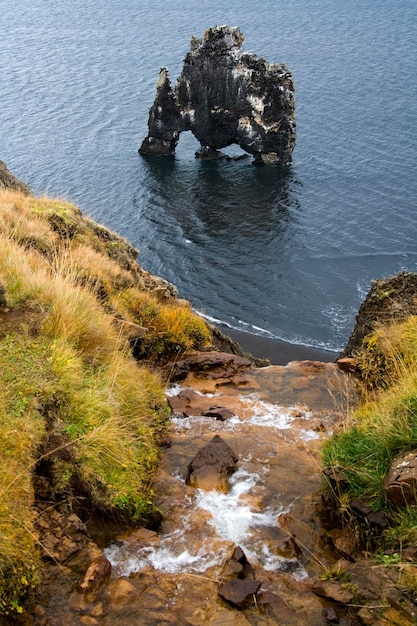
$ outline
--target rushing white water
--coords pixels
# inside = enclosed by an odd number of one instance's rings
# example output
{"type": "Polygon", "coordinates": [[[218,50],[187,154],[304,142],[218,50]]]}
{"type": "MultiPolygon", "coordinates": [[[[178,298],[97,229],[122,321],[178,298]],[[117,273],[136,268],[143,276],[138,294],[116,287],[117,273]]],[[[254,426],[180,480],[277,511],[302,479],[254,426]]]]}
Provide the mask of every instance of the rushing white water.
{"type": "MultiPolygon", "coordinates": [[[[251,563],[269,571],[290,571],[298,580],[307,574],[296,558],[285,558],[274,551],[274,544],[281,535],[278,519],[281,514],[289,512],[291,507],[282,503],[278,491],[263,503],[271,462],[275,462],[275,447],[270,448],[271,457],[265,456],[264,435],[270,431],[283,443],[296,417],[308,420],[312,412],[306,408],[282,407],[259,399],[256,394],[239,396],[239,414],[224,422],[201,416],[177,417],[171,419],[175,448],[175,436],[183,442],[185,436],[188,440],[215,432],[248,438],[253,442],[250,450],[240,455],[238,468],[229,479],[229,488],[227,494],[216,490],[206,491],[187,487],[180,468],[176,467],[171,473],[171,479],[176,482],[172,491],[176,494],[167,509],[167,532],[161,531],[158,541],[148,545],[141,545],[128,539],[114,543],[105,549],[105,554],[118,575],[128,575],[150,567],[158,571],[171,574],[185,572],[203,573],[214,567],[218,568],[223,564],[232,545],[240,545],[251,563]],[[178,500],[178,488],[183,495],[178,500]]],[[[301,443],[320,436],[314,431],[298,428],[297,438],[301,443]]],[[[182,389],[178,384],[167,391],[167,395],[175,395],[182,389]]],[[[220,395],[199,393],[202,398],[220,395]]]]}
{"type": "Polygon", "coordinates": [[[251,562],[260,564],[266,570],[293,571],[298,578],[304,576],[304,570],[295,559],[288,559],[272,554],[260,531],[267,529],[279,528],[277,517],[288,510],[280,506],[257,511],[246,497],[261,480],[259,475],[241,468],[231,477],[229,493],[196,489],[194,498],[189,498],[189,511],[182,519],[182,526],[172,532],[161,536],[159,545],[137,548],[137,544],[127,541],[115,543],[106,548],[105,553],[118,575],[128,575],[134,572],[139,572],[149,566],[164,573],[196,572],[201,574],[214,566],[220,566],[224,561],[231,544],[240,545],[251,562]],[[201,511],[207,513],[206,523],[201,524],[201,511]],[[207,526],[212,530],[211,534],[207,533],[207,526]]]}

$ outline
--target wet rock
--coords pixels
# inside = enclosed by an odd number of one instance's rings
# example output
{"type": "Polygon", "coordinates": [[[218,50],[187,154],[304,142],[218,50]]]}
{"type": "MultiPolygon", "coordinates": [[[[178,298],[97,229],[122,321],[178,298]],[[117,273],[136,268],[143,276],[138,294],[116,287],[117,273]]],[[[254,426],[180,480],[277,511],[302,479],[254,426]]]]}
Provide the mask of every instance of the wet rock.
{"type": "Polygon", "coordinates": [[[190,474],[205,466],[214,465],[220,462],[224,465],[228,474],[232,473],[235,471],[238,458],[230,447],[219,435],[215,435],[206,445],[202,447],[191,462],[189,463],[188,468],[190,474]]]}
{"type": "Polygon", "coordinates": [[[37,529],[39,533],[39,544],[43,558],[60,563],[64,563],[80,550],[86,546],[89,541],[87,531],[85,526],[75,513],[65,515],[57,510],[50,510],[47,505],[39,505],[39,517],[37,521],[37,529]]]}
{"type": "Polygon", "coordinates": [[[390,469],[384,479],[384,487],[386,496],[389,501],[400,506],[412,505],[416,504],[417,498],[417,451],[412,451],[397,458],[392,464],[390,469]]]}
{"type": "Polygon", "coordinates": [[[238,545],[234,550],[230,558],[225,562],[221,576],[223,580],[236,578],[254,580],[255,578],[254,571],[245,554],[241,548],[238,545]]]}
{"type": "Polygon", "coordinates": [[[109,580],[111,573],[111,564],[108,559],[102,556],[95,559],[88,568],[82,580],[78,585],[78,590],[87,596],[94,596],[105,583],[109,580]]]}
{"type": "Polygon", "coordinates": [[[185,57],[183,68],[176,85],[172,88],[167,68],[162,68],[158,77],[155,100],[150,110],[148,124],[148,134],[138,151],[143,154],[173,156],[181,132],[191,130],[201,145],[201,149],[195,155],[200,158],[217,160],[225,157],[218,150],[235,143],[254,157],[255,163],[269,165],[286,164],[290,162],[295,143],[295,115],[294,86],[291,72],[282,64],[271,64],[254,54],[244,53],[240,50],[244,37],[239,29],[226,26],[217,26],[207,30],[202,39],[191,38],[191,49],[185,57]]]}
{"type": "Polygon", "coordinates": [[[136,599],[138,595],[138,592],[136,588],[130,581],[125,578],[118,578],[111,582],[107,589],[108,598],[111,607],[119,607],[128,604],[136,599]]]}
{"type": "Polygon", "coordinates": [[[117,536],[117,540],[133,542],[139,544],[140,546],[144,545],[148,546],[149,545],[155,546],[159,545],[160,541],[160,537],[158,533],[154,531],[144,527],[136,528],[127,531],[127,532],[117,536]]]}
{"type": "Polygon", "coordinates": [[[315,552],[317,545],[320,545],[321,539],[320,535],[314,530],[311,523],[307,523],[295,518],[294,516],[285,513],[278,516],[278,522],[281,529],[289,535],[289,537],[293,539],[300,552],[310,554],[315,552]]]}
{"type": "Polygon", "coordinates": [[[168,403],[174,414],[186,417],[193,415],[201,415],[203,410],[202,408],[198,406],[198,401],[200,397],[196,392],[190,389],[184,389],[178,395],[168,397],[168,403]]]}
{"type": "Polygon", "coordinates": [[[295,559],[302,553],[299,547],[292,537],[286,536],[279,540],[273,545],[275,553],[282,557],[286,559],[295,559]]]}
{"type": "Polygon", "coordinates": [[[299,376],[301,377],[296,377],[292,379],[291,384],[293,388],[293,389],[298,391],[300,390],[307,389],[310,385],[310,379],[306,376],[299,376]]]}
{"type": "Polygon", "coordinates": [[[169,364],[170,380],[173,382],[184,380],[190,373],[197,373],[215,379],[232,379],[237,375],[250,369],[252,365],[251,361],[246,358],[231,354],[218,352],[194,352],[185,354],[182,359],[169,364]]]}
{"type": "Polygon", "coordinates": [[[203,412],[203,416],[211,417],[220,421],[224,421],[228,420],[234,416],[233,412],[228,409],[224,407],[218,406],[213,406],[207,411],[203,412]]]}
{"type": "Polygon", "coordinates": [[[190,474],[186,482],[192,487],[202,489],[206,491],[216,490],[220,492],[227,493],[228,489],[228,473],[226,467],[222,462],[208,465],[201,467],[190,474]]]}
{"type": "Polygon", "coordinates": [[[223,585],[219,591],[219,596],[231,606],[239,608],[244,608],[249,606],[254,603],[254,599],[259,590],[261,585],[261,581],[255,580],[249,580],[233,579],[223,585]]]}

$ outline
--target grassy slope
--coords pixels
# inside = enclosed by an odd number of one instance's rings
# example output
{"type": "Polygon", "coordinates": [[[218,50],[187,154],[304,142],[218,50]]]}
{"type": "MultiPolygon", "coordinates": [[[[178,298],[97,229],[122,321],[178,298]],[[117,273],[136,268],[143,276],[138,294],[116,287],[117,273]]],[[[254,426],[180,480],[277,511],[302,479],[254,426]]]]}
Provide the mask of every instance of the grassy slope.
{"type": "Polygon", "coordinates": [[[386,502],[383,483],[385,476],[396,456],[417,449],[417,316],[410,316],[404,321],[382,325],[374,332],[366,337],[358,357],[358,362],[365,388],[363,404],[349,417],[343,430],[332,438],[326,445],[323,452],[324,463],[328,466],[341,468],[348,482],[342,493],[336,494],[340,510],[349,511],[349,501],[358,498],[370,504],[374,510],[384,511],[390,522],[389,529],[376,536],[376,542],[371,547],[377,551],[414,549],[417,539],[417,506],[397,507],[386,502]]]}
{"type": "Polygon", "coordinates": [[[34,474],[43,475],[49,482],[49,499],[68,498],[113,517],[133,522],[152,511],[152,479],[158,460],[158,438],[163,431],[167,415],[162,382],[151,366],[160,359],[193,348],[201,348],[210,341],[210,334],[204,322],[193,314],[188,304],[170,297],[168,286],[158,283],[135,263],[136,253],[127,242],[83,216],[77,208],[65,202],[31,196],[0,189],[0,283],[5,287],[8,309],[0,311],[0,578],[0,613],[11,614],[21,611],[21,601],[27,589],[36,584],[40,568],[34,529],[34,474]],[[139,366],[132,356],[125,328],[139,335],[136,352],[146,359],[146,365],[139,366]]]}

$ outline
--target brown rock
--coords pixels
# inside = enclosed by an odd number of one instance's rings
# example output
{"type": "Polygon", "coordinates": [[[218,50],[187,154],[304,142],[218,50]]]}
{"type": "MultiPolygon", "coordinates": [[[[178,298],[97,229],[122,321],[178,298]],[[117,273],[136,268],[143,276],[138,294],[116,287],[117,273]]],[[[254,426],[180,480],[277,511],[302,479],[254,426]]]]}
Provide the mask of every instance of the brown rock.
{"type": "Polygon", "coordinates": [[[417,500],[417,451],[413,451],[399,457],[393,462],[384,480],[384,487],[387,499],[391,502],[400,506],[405,506],[409,504],[416,504],[417,500]]]}
{"type": "Polygon", "coordinates": [[[159,545],[160,537],[158,533],[152,530],[150,530],[144,527],[136,528],[127,531],[127,532],[117,536],[117,540],[136,542],[142,545],[151,545],[155,546],[159,545]]]}
{"type": "Polygon", "coordinates": [[[331,530],[328,534],[332,539],[333,543],[335,547],[342,555],[348,559],[352,559],[352,555],[355,551],[359,544],[359,540],[355,531],[351,526],[346,526],[342,529],[335,529],[331,530]]]}
{"type": "Polygon", "coordinates": [[[125,578],[118,578],[111,582],[108,589],[108,593],[110,605],[116,606],[120,607],[130,603],[135,600],[138,596],[138,592],[134,585],[130,581],[125,578]]]}
{"type": "Polygon", "coordinates": [[[239,608],[244,608],[249,606],[253,603],[257,593],[261,585],[261,581],[255,580],[248,580],[234,579],[224,584],[219,592],[219,596],[230,605],[239,608]]]}
{"type": "Polygon", "coordinates": [[[194,353],[189,353],[180,360],[174,363],[169,363],[170,373],[170,380],[175,381],[184,380],[191,372],[197,372],[206,376],[217,379],[228,379],[251,368],[252,364],[250,360],[236,355],[218,352],[196,352],[194,353]]]}
{"type": "Polygon", "coordinates": [[[323,615],[328,623],[334,624],[338,624],[339,623],[339,619],[335,610],[332,606],[327,608],[323,609],[323,615]]]}
{"type": "Polygon", "coordinates": [[[222,579],[231,578],[247,579],[254,580],[254,571],[245,554],[240,546],[236,546],[230,558],[226,561],[222,573],[222,579]]]}
{"type": "Polygon", "coordinates": [[[176,414],[185,417],[192,415],[202,415],[202,408],[197,405],[200,397],[194,390],[189,389],[185,389],[175,396],[168,397],[168,403],[172,411],[176,414]]]}
{"type": "Polygon", "coordinates": [[[280,556],[287,559],[295,559],[300,555],[301,551],[297,544],[292,537],[286,536],[277,541],[274,545],[274,552],[280,556]]]}
{"type": "Polygon", "coordinates": [[[243,576],[244,567],[240,562],[230,559],[225,563],[220,577],[224,580],[238,578],[242,578],[243,576]]]}
{"type": "Polygon", "coordinates": [[[207,465],[199,468],[190,474],[187,479],[187,483],[192,487],[202,489],[206,491],[216,490],[225,493],[228,491],[228,474],[226,468],[220,460],[219,462],[211,465],[207,465]]]}
{"type": "Polygon", "coordinates": [[[232,473],[236,468],[238,458],[230,447],[219,435],[215,435],[209,442],[209,443],[202,447],[188,466],[190,474],[200,468],[209,465],[214,465],[220,462],[224,464],[228,474],[232,473]]]}
{"type": "Polygon", "coordinates": [[[41,544],[43,556],[45,558],[50,559],[59,563],[63,563],[80,550],[81,546],[68,537],[66,536],[57,537],[53,532],[46,532],[41,544]]]}
{"type": "Polygon", "coordinates": [[[110,577],[111,571],[111,563],[103,556],[97,558],[91,563],[78,587],[79,591],[85,594],[92,595],[96,594],[101,587],[107,582],[110,577]]]}
{"type": "Polygon", "coordinates": [[[233,412],[228,409],[224,407],[219,407],[215,406],[217,407],[212,407],[207,411],[204,412],[203,415],[214,418],[220,421],[225,421],[229,419],[234,416],[233,412]]]}
{"type": "Polygon", "coordinates": [[[93,617],[85,615],[80,618],[80,623],[84,626],[99,626],[99,622],[93,617]]]}
{"type": "MultiPolygon", "coordinates": [[[[268,613],[272,618],[276,620],[274,623],[285,626],[289,626],[295,624],[301,624],[302,613],[295,611],[286,604],[283,599],[269,591],[261,592],[257,599],[257,605],[261,606],[265,611],[264,607],[268,607],[268,613]]],[[[309,623],[318,623],[313,621],[309,623]]],[[[306,625],[309,622],[305,621],[306,625]]]]}
{"type": "Polygon", "coordinates": [[[317,595],[321,597],[327,598],[331,600],[342,604],[351,603],[355,596],[351,592],[346,589],[344,589],[340,583],[331,581],[323,581],[315,581],[312,587],[312,591],[317,595]]]}
{"type": "Polygon", "coordinates": [[[376,623],[378,618],[372,614],[371,610],[366,607],[362,607],[359,611],[357,615],[359,619],[361,624],[365,626],[371,626],[376,623]]]}
{"type": "Polygon", "coordinates": [[[372,511],[371,507],[365,502],[364,501],[359,499],[356,499],[349,502],[349,506],[355,514],[356,515],[362,518],[364,518],[368,516],[372,511]]]}
{"type": "Polygon", "coordinates": [[[375,526],[381,529],[387,528],[389,522],[387,517],[385,513],[381,511],[372,511],[365,517],[371,526],[375,526]]]}
{"type": "Polygon", "coordinates": [[[339,358],[336,362],[339,368],[344,371],[351,372],[356,372],[357,370],[358,364],[357,360],[351,357],[345,357],[343,358],[339,358]]]}
{"type": "Polygon", "coordinates": [[[349,482],[347,478],[343,468],[335,466],[336,467],[324,468],[323,470],[323,474],[328,480],[332,489],[337,493],[344,490],[349,484],[349,482]]]}
{"type": "Polygon", "coordinates": [[[356,323],[347,345],[340,357],[354,357],[361,347],[364,338],[375,330],[378,323],[385,323],[391,319],[400,321],[405,319],[410,315],[417,315],[417,273],[401,272],[390,278],[373,281],[370,289],[356,316],[356,323]]]}
{"type": "Polygon", "coordinates": [[[296,390],[300,390],[307,389],[310,385],[310,381],[308,377],[306,376],[301,376],[292,379],[291,384],[292,388],[296,390]]]}

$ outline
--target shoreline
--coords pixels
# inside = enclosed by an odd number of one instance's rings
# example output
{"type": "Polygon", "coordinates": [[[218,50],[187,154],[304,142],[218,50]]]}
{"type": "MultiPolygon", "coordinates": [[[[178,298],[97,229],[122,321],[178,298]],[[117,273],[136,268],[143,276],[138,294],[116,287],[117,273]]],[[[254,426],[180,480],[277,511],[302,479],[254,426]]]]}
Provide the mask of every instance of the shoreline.
{"type": "Polygon", "coordinates": [[[225,325],[219,324],[215,326],[224,334],[239,344],[244,351],[248,352],[257,358],[262,358],[269,359],[272,365],[285,365],[291,361],[298,361],[309,360],[327,362],[334,362],[340,353],[297,344],[293,344],[280,340],[252,334],[244,331],[233,329],[225,325]]]}

